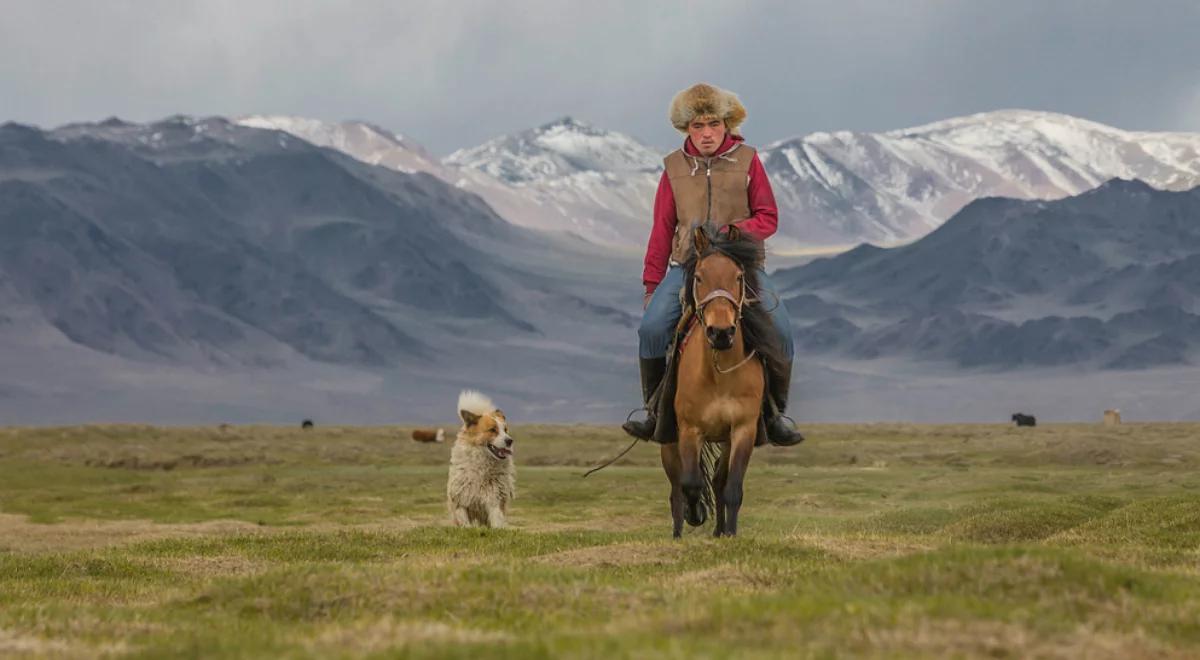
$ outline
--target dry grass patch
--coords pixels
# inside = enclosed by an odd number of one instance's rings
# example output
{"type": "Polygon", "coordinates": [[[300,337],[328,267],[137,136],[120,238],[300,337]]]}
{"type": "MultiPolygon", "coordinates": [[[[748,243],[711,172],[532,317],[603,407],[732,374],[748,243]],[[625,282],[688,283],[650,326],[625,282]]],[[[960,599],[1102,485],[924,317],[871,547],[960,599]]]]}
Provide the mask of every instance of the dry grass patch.
{"type": "Polygon", "coordinates": [[[868,559],[898,557],[934,550],[938,546],[929,540],[920,540],[913,538],[859,535],[839,536],[806,533],[787,536],[787,540],[801,543],[819,549],[840,560],[853,561],[868,559]]]}
{"type": "Polygon", "coordinates": [[[151,560],[149,563],[157,568],[169,571],[182,573],[192,576],[209,578],[218,577],[240,577],[260,574],[271,568],[268,562],[257,561],[238,555],[201,556],[184,557],[162,557],[151,560]]]}
{"type": "Polygon", "coordinates": [[[324,629],[308,641],[304,646],[320,655],[354,655],[380,653],[425,644],[501,644],[515,641],[515,636],[509,633],[457,626],[437,621],[410,620],[405,621],[390,617],[331,626],[324,629]]]}
{"type": "Polygon", "coordinates": [[[145,520],[75,520],[49,524],[31,523],[27,516],[0,513],[0,549],[21,552],[67,551],[99,548],[145,541],[184,537],[206,538],[214,536],[265,532],[264,528],[249,522],[233,520],[217,520],[198,523],[174,524],[157,523],[145,520]]]}
{"type": "Polygon", "coordinates": [[[1177,658],[1194,657],[1151,638],[1139,629],[1127,634],[1095,630],[1082,626],[1068,633],[1044,636],[1026,627],[997,621],[922,620],[891,628],[860,624],[852,633],[851,646],[856,652],[881,657],[892,657],[912,654],[925,657],[1053,658],[1058,659],[1078,658],[1124,660],[1136,660],[1144,658],[1177,658]]]}
{"type": "Polygon", "coordinates": [[[668,565],[677,562],[683,553],[681,544],[617,543],[562,551],[534,557],[534,561],[548,565],[584,568],[594,568],[645,565],[668,565]]]}
{"type": "Polygon", "coordinates": [[[71,646],[62,640],[48,639],[41,637],[19,633],[12,630],[0,628],[0,655],[21,654],[35,656],[62,655],[71,651],[71,646]]]}
{"type": "Polygon", "coordinates": [[[773,590],[774,582],[771,576],[764,571],[757,571],[743,564],[726,563],[703,569],[689,571],[668,577],[662,581],[666,586],[686,590],[702,589],[707,590],[718,590],[726,592],[755,592],[773,590]]]}

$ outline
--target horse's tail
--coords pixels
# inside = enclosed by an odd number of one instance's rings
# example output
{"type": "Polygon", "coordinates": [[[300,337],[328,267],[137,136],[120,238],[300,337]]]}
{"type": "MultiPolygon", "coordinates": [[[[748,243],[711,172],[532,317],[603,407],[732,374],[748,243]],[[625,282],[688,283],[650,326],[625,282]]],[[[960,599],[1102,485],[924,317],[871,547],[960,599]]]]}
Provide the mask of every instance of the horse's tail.
{"type": "Polygon", "coordinates": [[[713,480],[717,467],[717,461],[721,458],[722,451],[718,443],[701,442],[700,470],[704,487],[702,491],[702,501],[710,514],[715,515],[716,509],[716,503],[718,495],[714,492],[713,480]]]}

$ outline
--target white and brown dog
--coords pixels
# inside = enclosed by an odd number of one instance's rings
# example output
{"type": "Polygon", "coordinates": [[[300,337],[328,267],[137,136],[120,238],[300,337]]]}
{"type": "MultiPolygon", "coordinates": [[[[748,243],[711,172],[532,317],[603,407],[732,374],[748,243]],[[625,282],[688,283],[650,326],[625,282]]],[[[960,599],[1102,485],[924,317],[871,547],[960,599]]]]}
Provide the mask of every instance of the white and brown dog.
{"type": "Polygon", "coordinates": [[[452,449],[447,490],[449,514],[456,526],[483,525],[494,528],[505,528],[508,503],[515,498],[515,469],[512,458],[514,441],[508,432],[507,421],[502,411],[498,410],[489,398],[475,391],[462,391],[458,401],[459,415],[463,423],[452,449]]]}

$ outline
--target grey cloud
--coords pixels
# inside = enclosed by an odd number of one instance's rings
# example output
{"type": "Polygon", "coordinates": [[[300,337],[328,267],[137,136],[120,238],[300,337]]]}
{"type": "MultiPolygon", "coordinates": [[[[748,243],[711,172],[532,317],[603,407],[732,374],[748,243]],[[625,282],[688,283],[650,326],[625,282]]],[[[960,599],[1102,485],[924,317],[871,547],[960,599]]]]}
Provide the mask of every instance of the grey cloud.
{"type": "Polygon", "coordinates": [[[738,91],[751,112],[746,131],[752,141],[763,143],[815,130],[888,130],[960,114],[1009,107],[1062,111],[1127,128],[1200,131],[1199,7],[1193,2],[1163,0],[1136,4],[1104,1],[908,2],[511,2],[243,2],[212,0],[202,3],[110,2],[6,2],[0,10],[0,117],[45,125],[117,115],[141,121],[179,112],[191,114],[289,113],[327,119],[364,118],[388,126],[443,153],[568,113],[664,147],[677,139],[664,117],[672,93],[700,79],[738,91]]]}

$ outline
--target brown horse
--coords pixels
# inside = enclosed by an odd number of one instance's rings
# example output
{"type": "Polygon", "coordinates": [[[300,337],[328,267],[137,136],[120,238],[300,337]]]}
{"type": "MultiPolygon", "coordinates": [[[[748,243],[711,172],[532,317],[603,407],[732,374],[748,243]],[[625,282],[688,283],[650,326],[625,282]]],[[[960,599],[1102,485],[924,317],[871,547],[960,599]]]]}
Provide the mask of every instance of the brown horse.
{"type": "Polygon", "coordinates": [[[696,527],[704,523],[707,517],[704,502],[709,473],[701,467],[704,443],[714,443],[721,448],[711,479],[712,498],[716,511],[715,536],[736,536],[745,473],[758,435],[764,388],[764,361],[775,349],[769,318],[753,298],[761,261],[761,243],[741,238],[736,228],[730,227],[726,237],[712,236],[703,228],[696,229],[693,236],[695,255],[685,266],[686,278],[685,295],[695,317],[678,357],[677,385],[673,401],[679,442],[661,445],[661,460],[672,487],[670,498],[674,537],[681,537],[683,520],[696,527]],[[700,328],[704,336],[695,336],[700,328]]]}

